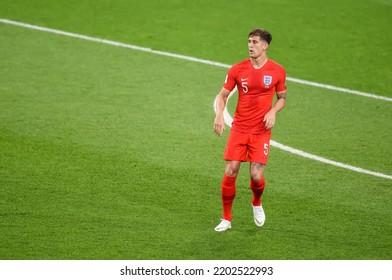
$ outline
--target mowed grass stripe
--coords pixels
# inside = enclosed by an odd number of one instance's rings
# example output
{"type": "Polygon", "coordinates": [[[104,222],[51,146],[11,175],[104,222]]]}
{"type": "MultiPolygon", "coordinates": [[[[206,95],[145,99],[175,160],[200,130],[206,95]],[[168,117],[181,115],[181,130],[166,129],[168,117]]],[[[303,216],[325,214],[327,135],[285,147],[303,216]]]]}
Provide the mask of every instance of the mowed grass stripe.
{"type": "MultiPolygon", "coordinates": [[[[220,67],[229,68],[230,65],[220,63],[187,56],[154,50],[133,45],[126,44],[109,40],[92,37],[63,31],[55,29],[38,26],[14,21],[6,19],[0,19],[1,22],[27,28],[61,35],[101,43],[119,47],[123,47],[139,51],[147,52],[176,58],[220,67]]],[[[338,162],[308,153],[279,143],[273,140],[271,145],[272,145],[285,151],[314,160],[320,161],[324,163],[329,164],[357,172],[363,173],[374,176],[388,179],[392,179],[391,175],[384,174],[380,172],[376,172],[347,164],[338,162]]],[[[328,85],[326,85],[288,77],[288,80],[293,82],[332,90],[339,91],[382,100],[387,101],[392,101],[392,98],[346,89],[328,85]]]]}
{"type": "MultiPolygon", "coordinates": [[[[227,68],[231,68],[231,65],[221,63],[202,59],[189,56],[160,51],[134,45],[127,44],[104,39],[96,38],[88,36],[59,30],[15,21],[6,19],[0,19],[0,22],[7,24],[10,24],[26,28],[67,36],[95,42],[107,44],[120,47],[123,47],[135,50],[147,52],[155,54],[167,56],[191,61],[205,64],[227,68]]],[[[387,97],[359,91],[350,89],[347,89],[330,85],[314,82],[304,80],[295,78],[287,77],[287,80],[293,82],[307,85],[317,87],[358,95],[371,98],[378,99],[385,101],[392,102],[392,98],[387,97]]]]}

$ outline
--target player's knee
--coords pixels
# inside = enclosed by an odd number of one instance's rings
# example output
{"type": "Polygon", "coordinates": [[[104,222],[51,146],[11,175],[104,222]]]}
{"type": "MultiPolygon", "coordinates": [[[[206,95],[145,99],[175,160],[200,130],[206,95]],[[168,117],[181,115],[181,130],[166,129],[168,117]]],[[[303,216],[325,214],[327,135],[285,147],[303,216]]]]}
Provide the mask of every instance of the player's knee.
{"type": "Polygon", "coordinates": [[[238,170],[236,170],[232,168],[226,168],[226,171],[225,172],[227,176],[232,177],[236,177],[238,174],[238,170]]]}
{"type": "Polygon", "coordinates": [[[256,163],[252,162],[250,165],[250,174],[251,180],[257,183],[263,178],[265,165],[264,165],[260,163],[256,163]]]}
{"type": "Polygon", "coordinates": [[[230,177],[236,177],[238,175],[240,167],[240,162],[232,161],[227,161],[225,171],[226,175],[230,177]]]}
{"type": "Polygon", "coordinates": [[[255,181],[253,182],[258,183],[263,177],[263,173],[261,172],[251,172],[250,176],[252,181],[255,181]]]}

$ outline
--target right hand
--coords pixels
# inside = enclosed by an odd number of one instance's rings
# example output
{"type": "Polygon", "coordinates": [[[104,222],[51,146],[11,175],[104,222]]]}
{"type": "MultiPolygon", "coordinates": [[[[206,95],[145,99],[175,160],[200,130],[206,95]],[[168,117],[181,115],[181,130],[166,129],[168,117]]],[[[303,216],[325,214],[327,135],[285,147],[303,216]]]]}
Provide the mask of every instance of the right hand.
{"type": "Polygon", "coordinates": [[[225,125],[224,121],[223,116],[216,116],[214,123],[214,129],[215,133],[219,136],[221,136],[223,132],[225,129],[225,125]]]}

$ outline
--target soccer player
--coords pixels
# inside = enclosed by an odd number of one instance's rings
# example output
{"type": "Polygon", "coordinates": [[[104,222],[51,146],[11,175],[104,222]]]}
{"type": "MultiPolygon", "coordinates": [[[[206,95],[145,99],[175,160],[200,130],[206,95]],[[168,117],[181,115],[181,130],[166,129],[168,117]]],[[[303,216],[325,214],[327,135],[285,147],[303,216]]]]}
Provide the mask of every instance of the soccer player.
{"type": "Polygon", "coordinates": [[[216,108],[216,116],[214,122],[214,130],[217,135],[221,136],[225,128],[223,113],[230,92],[237,86],[238,92],[238,101],[233,120],[232,126],[224,153],[226,165],[221,187],[223,210],[223,216],[219,225],[215,227],[215,231],[222,232],[231,228],[232,216],[232,206],[236,191],[236,179],[242,162],[250,162],[250,188],[253,194],[252,203],[255,226],[262,227],[265,221],[265,216],[261,199],[265,186],[264,171],[268,158],[271,134],[271,129],[275,126],[276,114],[286,105],[286,73],[282,66],[267,58],[267,50],[272,40],[272,36],[266,29],[253,29],[248,35],[248,49],[250,58],[244,60],[232,66],[229,70],[222,88],[217,97],[216,108]],[[275,93],[278,100],[273,104],[275,93]]]}

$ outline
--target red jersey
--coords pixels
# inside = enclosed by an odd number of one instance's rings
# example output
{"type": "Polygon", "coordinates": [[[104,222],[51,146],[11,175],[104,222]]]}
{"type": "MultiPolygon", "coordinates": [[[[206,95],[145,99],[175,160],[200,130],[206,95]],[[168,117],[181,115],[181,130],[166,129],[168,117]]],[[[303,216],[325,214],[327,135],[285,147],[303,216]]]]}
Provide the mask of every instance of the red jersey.
{"type": "Polygon", "coordinates": [[[286,90],[285,79],[286,81],[286,74],[284,68],[272,60],[268,60],[260,69],[255,69],[251,63],[250,59],[246,59],[232,66],[229,70],[223,87],[231,92],[237,85],[238,93],[238,101],[232,124],[232,130],[245,133],[260,134],[265,130],[265,124],[263,121],[265,115],[272,107],[272,103],[276,92],[282,92],[286,90]]]}

